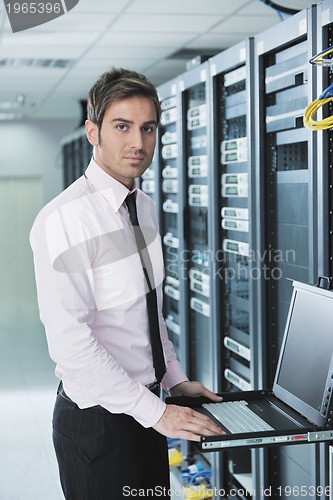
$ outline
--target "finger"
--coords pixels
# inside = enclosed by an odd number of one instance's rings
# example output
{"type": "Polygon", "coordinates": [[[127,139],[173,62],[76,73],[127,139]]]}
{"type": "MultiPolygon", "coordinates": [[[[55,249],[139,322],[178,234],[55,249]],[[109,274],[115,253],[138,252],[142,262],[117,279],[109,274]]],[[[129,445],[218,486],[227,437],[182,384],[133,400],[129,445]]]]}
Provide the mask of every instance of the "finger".
{"type": "Polygon", "coordinates": [[[194,417],[188,420],[179,427],[177,431],[177,436],[186,439],[192,440],[199,442],[201,437],[201,436],[205,436],[218,435],[225,434],[225,431],[218,426],[208,418],[202,416],[199,413],[199,418],[194,417]]]}
{"type": "Polygon", "coordinates": [[[211,428],[217,430],[221,432],[224,430],[210,418],[208,416],[204,415],[197,411],[194,411],[193,409],[193,418],[195,418],[199,419],[202,423],[204,425],[208,428],[211,428]]]}
{"type": "Polygon", "coordinates": [[[217,432],[211,429],[208,429],[202,426],[194,425],[189,425],[185,432],[189,432],[199,437],[204,436],[220,436],[225,433],[221,429],[217,432]]]}
{"type": "Polygon", "coordinates": [[[199,414],[198,413],[198,417],[193,417],[189,420],[188,420],[186,424],[183,428],[183,430],[190,431],[195,434],[204,435],[218,435],[226,433],[211,420],[208,418],[199,414]]]}
{"type": "Polygon", "coordinates": [[[200,442],[201,438],[201,436],[197,434],[187,431],[183,431],[178,434],[177,432],[177,437],[181,439],[189,440],[191,441],[200,442]]]}
{"type": "Polygon", "coordinates": [[[223,401],[223,397],[218,395],[214,393],[211,393],[210,399],[215,402],[219,402],[223,401]]]}
{"type": "Polygon", "coordinates": [[[215,402],[220,402],[224,399],[222,397],[218,395],[206,388],[204,388],[203,393],[202,395],[215,402]]]}
{"type": "Polygon", "coordinates": [[[205,418],[200,420],[200,422],[203,428],[206,429],[205,435],[214,434],[214,435],[225,434],[225,431],[217,424],[211,419],[207,417],[202,416],[205,418]]]}

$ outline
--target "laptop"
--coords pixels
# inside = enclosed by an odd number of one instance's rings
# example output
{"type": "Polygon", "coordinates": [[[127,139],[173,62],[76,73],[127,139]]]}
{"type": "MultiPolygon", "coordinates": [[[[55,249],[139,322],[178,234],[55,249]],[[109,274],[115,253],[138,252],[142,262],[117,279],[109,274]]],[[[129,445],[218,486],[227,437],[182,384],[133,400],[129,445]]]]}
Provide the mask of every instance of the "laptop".
{"type": "Polygon", "coordinates": [[[316,286],[293,281],[293,291],[273,386],[271,390],[264,390],[222,393],[223,403],[214,403],[204,398],[174,397],[166,398],[166,403],[188,406],[210,417],[222,427],[225,433],[217,436],[202,436],[200,443],[196,443],[201,452],[241,447],[257,447],[329,441],[333,439],[333,291],[316,286]],[[244,423],[240,415],[245,412],[244,423]]]}

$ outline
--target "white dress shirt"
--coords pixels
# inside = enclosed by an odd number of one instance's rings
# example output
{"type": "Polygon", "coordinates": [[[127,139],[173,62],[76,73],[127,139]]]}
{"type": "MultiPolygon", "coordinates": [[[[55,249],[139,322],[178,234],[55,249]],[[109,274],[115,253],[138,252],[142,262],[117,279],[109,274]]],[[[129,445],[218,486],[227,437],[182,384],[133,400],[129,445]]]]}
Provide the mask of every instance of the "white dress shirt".
{"type": "MultiPolygon", "coordinates": [[[[127,188],[109,175],[91,160],[86,173],[42,209],[35,221],[30,234],[30,241],[33,251],[40,317],[45,327],[50,355],[56,364],[56,375],[62,380],[66,393],[81,409],[99,404],[113,413],[124,413],[132,416],[146,428],[155,425],[165,411],[165,403],[151,392],[145,385],[153,383],[155,379],[150,342],[146,301],[146,284],[127,208],[124,201],[129,192],[127,188]]],[[[158,301],[160,328],[167,369],[162,384],[166,390],[187,379],[177,360],[172,344],[169,340],[162,314],[163,259],[155,209],[152,200],[141,191],[137,190],[136,201],[139,222],[144,235],[152,263],[158,301]]]]}

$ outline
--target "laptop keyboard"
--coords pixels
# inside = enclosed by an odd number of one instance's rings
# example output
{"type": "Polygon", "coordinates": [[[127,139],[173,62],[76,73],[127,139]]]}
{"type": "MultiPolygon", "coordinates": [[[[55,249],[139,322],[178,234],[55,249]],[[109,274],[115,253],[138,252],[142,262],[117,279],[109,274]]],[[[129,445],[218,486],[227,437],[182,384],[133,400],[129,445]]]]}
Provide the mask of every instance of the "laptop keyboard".
{"type": "Polygon", "coordinates": [[[275,430],[248,407],[246,401],[240,400],[242,401],[236,401],[217,403],[209,403],[201,405],[207,410],[227,429],[232,433],[244,433],[246,432],[275,430]]]}

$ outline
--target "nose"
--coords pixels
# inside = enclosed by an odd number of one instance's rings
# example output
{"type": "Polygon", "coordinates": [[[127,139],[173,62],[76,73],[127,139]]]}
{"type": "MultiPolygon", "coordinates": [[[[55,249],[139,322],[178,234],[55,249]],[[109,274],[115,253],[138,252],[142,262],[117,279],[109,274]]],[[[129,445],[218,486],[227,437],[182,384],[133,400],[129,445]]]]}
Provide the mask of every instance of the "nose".
{"type": "Polygon", "coordinates": [[[143,134],[141,129],[134,129],[132,130],[131,139],[131,147],[136,149],[137,150],[142,150],[143,148],[143,134]]]}

